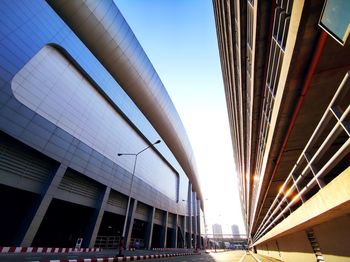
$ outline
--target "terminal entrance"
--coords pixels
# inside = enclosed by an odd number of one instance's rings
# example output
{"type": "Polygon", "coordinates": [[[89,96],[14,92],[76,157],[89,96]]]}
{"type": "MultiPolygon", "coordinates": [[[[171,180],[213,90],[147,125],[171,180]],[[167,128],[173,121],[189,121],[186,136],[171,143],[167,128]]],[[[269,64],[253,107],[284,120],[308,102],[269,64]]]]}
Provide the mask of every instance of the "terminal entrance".
{"type": "Polygon", "coordinates": [[[151,247],[153,248],[157,248],[162,247],[161,244],[161,238],[162,226],[155,224],[154,223],[153,228],[152,240],[151,247]]]}
{"type": "Polygon", "coordinates": [[[131,238],[130,243],[130,247],[138,249],[144,248],[145,244],[146,230],[147,226],[147,222],[136,219],[134,219],[134,225],[133,223],[131,238]]]}
{"type": "Polygon", "coordinates": [[[180,227],[177,227],[177,247],[180,248],[184,248],[184,237],[182,233],[182,231],[180,227]]]}
{"type": "Polygon", "coordinates": [[[190,248],[191,247],[190,245],[190,241],[189,237],[190,239],[190,235],[187,231],[186,233],[185,236],[186,234],[186,239],[185,244],[186,242],[186,248],[190,248]]]}
{"type": "Polygon", "coordinates": [[[167,231],[166,249],[167,248],[172,248],[175,246],[173,246],[174,230],[173,228],[169,228],[168,226],[167,231]]]}
{"type": "Polygon", "coordinates": [[[124,222],[124,216],[116,214],[109,212],[105,211],[103,216],[98,233],[98,235],[96,238],[95,247],[109,249],[116,249],[118,246],[119,241],[120,237],[122,234],[124,222]]]}
{"type": "Polygon", "coordinates": [[[23,219],[26,219],[28,213],[32,207],[38,195],[37,194],[0,184],[0,204],[1,208],[0,225],[0,246],[16,246],[16,235],[19,229],[21,231],[21,224],[23,219]]]}
{"type": "Polygon", "coordinates": [[[75,247],[76,240],[79,238],[84,238],[84,234],[94,209],[60,200],[53,199],[44,217],[33,242],[33,246],[71,247],[75,247]]]}

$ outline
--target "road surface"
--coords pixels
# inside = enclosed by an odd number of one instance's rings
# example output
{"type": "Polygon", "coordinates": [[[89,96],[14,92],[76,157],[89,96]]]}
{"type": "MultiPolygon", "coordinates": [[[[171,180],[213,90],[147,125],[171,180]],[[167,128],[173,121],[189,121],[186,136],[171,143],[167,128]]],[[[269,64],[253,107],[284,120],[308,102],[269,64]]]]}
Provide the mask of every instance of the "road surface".
{"type": "Polygon", "coordinates": [[[255,262],[259,261],[264,262],[275,262],[280,261],[275,259],[263,257],[254,254],[255,258],[250,254],[248,254],[244,251],[238,250],[240,251],[236,251],[218,252],[212,252],[208,254],[203,252],[199,255],[194,255],[177,257],[167,258],[148,260],[147,261],[158,262],[162,261],[177,262],[255,262]]]}
{"type": "MultiPolygon", "coordinates": [[[[280,261],[275,259],[263,257],[255,254],[254,256],[241,250],[236,251],[214,252],[207,252],[201,251],[201,253],[192,255],[175,257],[155,259],[147,259],[147,261],[162,262],[162,261],[177,262],[255,262],[259,261],[264,262],[275,262],[280,261]]],[[[107,250],[102,252],[80,253],[45,254],[26,253],[12,254],[0,254],[0,261],[15,262],[21,262],[49,260],[70,259],[95,258],[112,257],[116,255],[116,250],[107,250]]],[[[181,250],[177,251],[158,251],[136,250],[138,251],[129,252],[125,255],[143,255],[171,253],[182,253],[181,250]]]]}

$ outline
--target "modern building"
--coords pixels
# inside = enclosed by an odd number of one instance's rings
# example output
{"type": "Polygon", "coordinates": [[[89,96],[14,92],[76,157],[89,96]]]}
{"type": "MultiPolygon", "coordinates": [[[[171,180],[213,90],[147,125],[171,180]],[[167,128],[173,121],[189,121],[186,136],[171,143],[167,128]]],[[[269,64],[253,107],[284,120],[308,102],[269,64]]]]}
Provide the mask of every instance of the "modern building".
{"type": "Polygon", "coordinates": [[[240,235],[239,229],[238,225],[232,225],[231,228],[233,237],[236,237],[240,235]]]}
{"type": "Polygon", "coordinates": [[[213,232],[213,236],[214,238],[218,238],[222,239],[223,237],[222,226],[219,224],[213,224],[212,227],[213,232]]]}
{"type": "Polygon", "coordinates": [[[82,238],[82,247],[116,247],[120,236],[126,236],[128,246],[138,243],[137,247],[189,247],[202,245],[200,217],[203,217],[203,201],[194,157],[189,140],[178,114],[166,90],[151,63],[113,0],[93,1],[77,0],[73,1],[53,0],[44,1],[6,0],[0,2],[0,190],[0,246],[35,246],[74,247],[78,238],[82,238]]]}
{"type": "Polygon", "coordinates": [[[348,238],[350,231],[350,213],[349,124],[350,82],[349,78],[350,60],[350,42],[347,38],[349,33],[350,1],[290,0],[264,1],[250,0],[213,0],[218,40],[235,161],[238,176],[243,215],[251,246],[259,253],[268,255],[286,261],[322,261],[342,261],[350,256],[350,251],[348,238]]]}

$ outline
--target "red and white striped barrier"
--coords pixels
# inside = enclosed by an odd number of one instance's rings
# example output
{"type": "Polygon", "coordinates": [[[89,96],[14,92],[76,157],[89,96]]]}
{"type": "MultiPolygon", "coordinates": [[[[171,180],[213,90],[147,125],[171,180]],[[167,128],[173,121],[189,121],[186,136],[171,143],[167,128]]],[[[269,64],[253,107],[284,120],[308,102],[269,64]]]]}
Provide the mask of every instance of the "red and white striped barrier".
{"type": "Polygon", "coordinates": [[[94,262],[111,262],[128,261],[132,261],[150,259],[154,259],[171,257],[182,256],[194,255],[198,255],[200,253],[178,253],[176,254],[161,254],[153,255],[133,256],[118,257],[104,258],[79,259],[75,259],[49,260],[45,260],[41,262],[44,262],[94,262]]]}
{"type": "Polygon", "coordinates": [[[102,250],[99,248],[62,248],[42,247],[0,247],[0,253],[60,253],[79,252],[98,252],[102,250]]]}

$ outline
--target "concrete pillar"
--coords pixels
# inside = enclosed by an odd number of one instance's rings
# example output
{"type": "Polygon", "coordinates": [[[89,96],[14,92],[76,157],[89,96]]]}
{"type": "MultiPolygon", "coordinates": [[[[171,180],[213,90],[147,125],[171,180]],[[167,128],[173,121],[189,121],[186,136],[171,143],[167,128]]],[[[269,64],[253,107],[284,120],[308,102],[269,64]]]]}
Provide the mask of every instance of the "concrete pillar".
{"type": "Polygon", "coordinates": [[[174,219],[173,226],[174,227],[173,234],[172,238],[173,242],[171,246],[171,247],[176,248],[177,248],[178,229],[178,215],[176,214],[174,219]]]}
{"type": "Polygon", "coordinates": [[[100,195],[100,197],[96,202],[96,208],[94,213],[91,218],[89,223],[88,228],[85,233],[82,245],[82,247],[94,247],[96,239],[100,226],[107,203],[111,189],[107,186],[100,195]]]}
{"type": "Polygon", "coordinates": [[[185,248],[186,246],[186,242],[185,233],[186,229],[185,222],[185,217],[183,216],[181,216],[180,221],[180,226],[183,238],[182,239],[182,247],[185,248]]]}
{"type": "Polygon", "coordinates": [[[125,237],[126,235],[126,248],[128,248],[129,247],[132,233],[133,223],[134,225],[134,220],[137,204],[137,200],[131,198],[130,201],[130,203],[129,214],[126,214],[127,223],[126,228],[125,237]]]}
{"type": "Polygon", "coordinates": [[[148,223],[146,230],[145,244],[145,248],[150,249],[151,249],[153,233],[153,226],[154,220],[155,208],[153,207],[149,207],[148,220],[147,219],[148,223]]]}
{"type": "Polygon", "coordinates": [[[18,246],[31,246],[31,245],[36,234],[45,215],[59,185],[67,169],[66,165],[61,164],[51,178],[51,180],[46,188],[44,188],[42,193],[29,212],[19,228],[18,233],[16,237],[15,244],[18,246]]]}
{"type": "Polygon", "coordinates": [[[187,238],[187,246],[188,248],[192,248],[192,237],[193,231],[192,214],[192,186],[189,182],[188,189],[188,196],[187,200],[188,210],[188,217],[187,215],[188,221],[188,231],[189,235],[187,238]]]}
{"type": "Polygon", "coordinates": [[[183,233],[184,234],[183,236],[184,240],[183,238],[183,247],[186,248],[187,248],[187,240],[186,236],[187,228],[187,217],[188,216],[184,215],[183,220],[183,230],[184,228],[183,233]]]}
{"type": "Polygon", "coordinates": [[[192,212],[193,216],[192,215],[193,228],[194,240],[193,247],[196,248],[197,246],[197,238],[198,234],[197,221],[197,206],[196,193],[194,192],[192,192],[192,197],[193,209],[192,208],[193,214],[192,212]]]}
{"type": "Polygon", "coordinates": [[[201,235],[201,229],[200,224],[201,226],[200,221],[201,217],[200,216],[200,200],[197,200],[197,220],[196,218],[197,224],[197,233],[198,237],[197,239],[198,247],[200,248],[204,247],[202,246],[201,235]]]}
{"type": "Polygon", "coordinates": [[[163,218],[163,227],[161,239],[161,248],[165,248],[166,247],[167,233],[168,216],[168,212],[165,212],[165,214],[163,218]]]}

